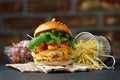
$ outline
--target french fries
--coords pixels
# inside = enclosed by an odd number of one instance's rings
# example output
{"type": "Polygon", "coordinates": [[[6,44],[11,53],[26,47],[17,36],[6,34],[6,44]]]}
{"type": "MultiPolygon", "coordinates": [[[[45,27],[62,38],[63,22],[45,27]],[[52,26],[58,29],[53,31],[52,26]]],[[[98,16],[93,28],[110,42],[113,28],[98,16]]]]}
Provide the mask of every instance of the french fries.
{"type": "Polygon", "coordinates": [[[76,46],[75,55],[74,56],[74,60],[77,64],[85,66],[89,66],[95,68],[96,69],[100,69],[100,70],[104,68],[104,67],[100,62],[102,61],[96,56],[97,54],[97,43],[95,39],[87,41],[81,40],[80,40],[76,46]]]}

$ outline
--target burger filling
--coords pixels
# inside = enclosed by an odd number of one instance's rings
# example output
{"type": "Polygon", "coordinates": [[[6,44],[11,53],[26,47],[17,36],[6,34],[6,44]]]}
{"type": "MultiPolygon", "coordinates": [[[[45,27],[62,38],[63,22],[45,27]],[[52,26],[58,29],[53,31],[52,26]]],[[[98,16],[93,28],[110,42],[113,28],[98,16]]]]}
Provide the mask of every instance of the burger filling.
{"type": "Polygon", "coordinates": [[[65,45],[60,44],[62,45],[58,46],[58,48],[50,45],[51,46],[47,45],[49,46],[47,50],[44,50],[42,51],[41,47],[38,47],[34,53],[32,53],[32,56],[38,61],[67,61],[71,59],[72,57],[73,59],[73,54],[72,49],[65,45]]]}
{"type": "Polygon", "coordinates": [[[32,38],[32,39],[29,44],[29,49],[35,53],[32,53],[32,54],[34,58],[35,59],[41,61],[66,61],[70,60],[73,56],[74,43],[75,44],[76,44],[76,40],[71,36],[64,32],[63,32],[52,30],[52,31],[41,33],[38,37],[32,38]]]}

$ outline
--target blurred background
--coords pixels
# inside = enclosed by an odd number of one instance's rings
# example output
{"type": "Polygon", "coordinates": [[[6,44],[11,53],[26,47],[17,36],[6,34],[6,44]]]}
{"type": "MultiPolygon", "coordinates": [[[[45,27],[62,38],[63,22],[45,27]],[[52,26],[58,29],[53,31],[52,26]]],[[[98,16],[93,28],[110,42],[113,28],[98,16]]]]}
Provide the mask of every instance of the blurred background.
{"type": "Polygon", "coordinates": [[[10,42],[14,42],[16,43],[22,41],[20,40],[30,39],[26,34],[33,36],[33,33],[36,28],[42,23],[47,21],[51,21],[54,18],[56,18],[56,21],[59,21],[69,26],[72,31],[73,35],[74,36],[80,32],[87,31],[92,33],[95,35],[102,35],[108,38],[112,43],[113,54],[115,57],[116,58],[120,58],[120,0],[0,0],[0,59],[4,58],[4,54],[3,50],[5,46],[9,46],[13,44],[10,42]]]}

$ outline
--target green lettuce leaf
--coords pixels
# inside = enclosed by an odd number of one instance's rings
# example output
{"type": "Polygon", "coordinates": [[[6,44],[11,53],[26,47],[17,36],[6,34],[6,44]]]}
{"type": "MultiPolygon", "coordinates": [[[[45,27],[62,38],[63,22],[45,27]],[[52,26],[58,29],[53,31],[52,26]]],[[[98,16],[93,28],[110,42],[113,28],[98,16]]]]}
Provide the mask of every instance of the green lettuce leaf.
{"type": "Polygon", "coordinates": [[[74,38],[63,32],[60,32],[58,31],[53,30],[48,32],[43,33],[37,37],[33,38],[32,39],[29,44],[28,48],[32,51],[34,51],[36,48],[37,47],[45,43],[48,44],[54,43],[58,45],[62,44],[61,43],[61,42],[66,41],[70,44],[68,45],[71,46],[72,48],[76,48],[75,47],[74,45],[76,44],[76,42],[75,38],[74,38]]]}

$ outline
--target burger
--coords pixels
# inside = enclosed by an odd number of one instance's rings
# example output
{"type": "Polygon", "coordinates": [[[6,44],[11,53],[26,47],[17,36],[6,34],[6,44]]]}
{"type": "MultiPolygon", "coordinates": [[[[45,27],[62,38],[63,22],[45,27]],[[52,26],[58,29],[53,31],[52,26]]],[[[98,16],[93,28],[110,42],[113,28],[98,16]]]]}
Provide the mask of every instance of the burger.
{"type": "Polygon", "coordinates": [[[72,35],[72,33],[69,27],[66,25],[60,22],[54,21],[48,21],[50,22],[46,22],[38,26],[36,30],[35,28],[34,35],[34,36],[31,40],[29,44],[29,48],[32,52],[32,54],[34,61],[37,65],[41,65],[54,66],[61,66],[70,64],[72,60],[74,52],[74,47],[75,49],[74,45],[76,44],[76,40],[75,39],[72,35]]]}

